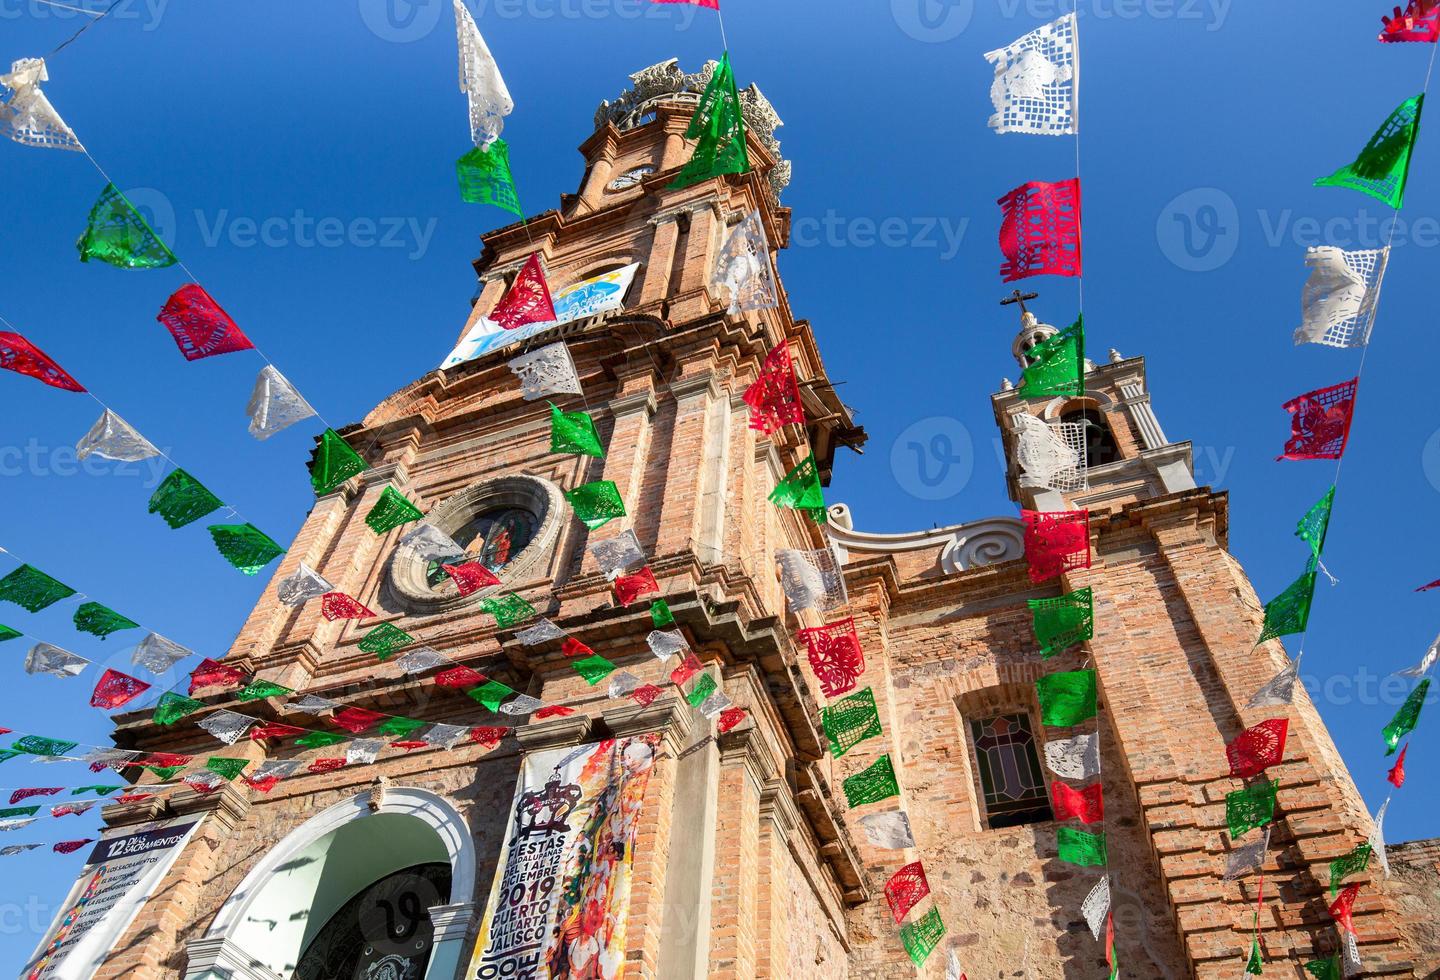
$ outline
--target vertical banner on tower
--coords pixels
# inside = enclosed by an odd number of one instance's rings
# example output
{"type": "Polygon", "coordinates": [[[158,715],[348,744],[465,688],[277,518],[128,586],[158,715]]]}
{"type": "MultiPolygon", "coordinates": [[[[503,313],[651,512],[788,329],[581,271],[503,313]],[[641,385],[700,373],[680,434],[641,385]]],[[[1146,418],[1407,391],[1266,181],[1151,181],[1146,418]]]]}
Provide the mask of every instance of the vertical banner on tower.
{"type": "Polygon", "coordinates": [[[61,907],[62,912],[48,930],[21,975],[22,980],[88,980],[104,962],[193,835],[202,818],[183,817],[145,825],[139,830],[108,831],[92,850],[81,873],[61,907]]]}
{"type": "Polygon", "coordinates": [[[637,736],[530,755],[522,766],[511,811],[510,825],[467,976],[471,980],[616,980],[622,976],[634,843],[646,787],[657,752],[655,736],[637,736]]]}

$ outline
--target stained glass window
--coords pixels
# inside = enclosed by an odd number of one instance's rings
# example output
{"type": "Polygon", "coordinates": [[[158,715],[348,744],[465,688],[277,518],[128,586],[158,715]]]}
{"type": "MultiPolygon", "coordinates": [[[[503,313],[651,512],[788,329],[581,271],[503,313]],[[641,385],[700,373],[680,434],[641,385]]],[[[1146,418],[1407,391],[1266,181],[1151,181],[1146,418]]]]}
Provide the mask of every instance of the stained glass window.
{"type": "Polygon", "coordinates": [[[539,518],[528,509],[516,507],[503,507],[485,510],[474,517],[451,536],[455,543],[464,549],[463,553],[453,556],[443,556],[429,563],[426,579],[432,588],[444,585],[449,579],[441,566],[446,563],[457,564],[476,560],[496,574],[519,554],[532,541],[539,526],[539,518]]]}
{"type": "Polygon", "coordinates": [[[991,829],[1052,820],[1053,816],[1044,775],[1038,757],[1030,718],[1024,712],[985,719],[973,719],[970,724],[984,800],[987,822],[991,829]]]}

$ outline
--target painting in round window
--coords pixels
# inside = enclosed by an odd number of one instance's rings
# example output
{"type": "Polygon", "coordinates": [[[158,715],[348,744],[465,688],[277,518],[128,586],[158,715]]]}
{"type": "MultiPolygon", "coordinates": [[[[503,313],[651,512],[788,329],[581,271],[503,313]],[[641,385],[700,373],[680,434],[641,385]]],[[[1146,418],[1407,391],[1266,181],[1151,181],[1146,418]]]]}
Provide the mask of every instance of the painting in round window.
{"type": "Polygon", "coordinates": [[[535,536],[539,523],[537,516],[528,509],[517,507],[501,507],[483,511],[470,519],[450,537],[465,550],[456,556],[440,558],[430,563],[427,572],[427,582],[433,589],[449,581],[441,565],[447,564],[456,565],[476,560],[496,575],[527,546],[535,536]]]}

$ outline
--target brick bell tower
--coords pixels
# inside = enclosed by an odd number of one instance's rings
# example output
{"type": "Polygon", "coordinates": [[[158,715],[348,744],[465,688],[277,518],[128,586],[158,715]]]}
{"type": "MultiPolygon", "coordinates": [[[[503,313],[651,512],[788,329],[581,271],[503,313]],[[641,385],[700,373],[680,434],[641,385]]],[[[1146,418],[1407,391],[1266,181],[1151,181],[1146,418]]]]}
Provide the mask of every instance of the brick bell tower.
{"type": "Polygon", "coordinates": [[[483,235],[474,308],[461,336],[494,306],[529,254],[540,253],[553,291],[627,265],[639,265],[622,306],[550,329],[536,343],[566,342],[585,393],[562,404],[593,415],[606,456],[552,455],[546,402],[525,400],[506,362],[520,346],[431,372],[398,391],[342,434],[370,468],[317,501],[225,661],[294,690],[292,698],[237,704],[232,694],[210,695],[206,705],[320,729],[322,722],[295,713],[288,700],[310,693],[349,706],[450,724],[513,726],[497,747],[383,751],[375,763],[310,773],[311,752],[281,738],[221,747],[189,718],[163,729],[139,714],[121,717],[117,743],[142,750],[299,761],[300,768],[265,795],[236,782],[203,797],[187,790],[106,812],[117,827],[191,812],[208,818],[97,977],[288,978],[344,901],[386,870],[438,861],[438,904],[428,903],[434,946],[425,977],[452,980],[467,964],[505,836],[517,770],[526,754],[631,734],[658,733],[662,750],[649,781],[636,845],[625,954],[626,978],[847,977],[852,946],[846,910],[873,897],[825,751],[813,678],[803,667],[773,559],[777,549],[825,547],[818,525],[766,500],[779,480],[812,451],[827,484],[838,449],[866,440],[829,384],[810,323],[794,316],[782,287],[778,308],[735,316],[708,283],[727,230],[757,210],[774,251],[787,247],[790,213],[779,201],[790,171],[773,134],[781,121],[756,87],[741,91],[753,171],[673,191],[668,187],[692,151],[683,134],[714,65],[688,75],[672,60],[638,72],[619,99],[599,106],[578,189],[553,209],[483,235]],[[385,488],[395,488],[462,545],[483,521],[508,521],[500,590],[519,594],[578,641],[666,693],[646,708],[586,684],[557,646],[526,647],[479,608],[490,589],[463,599],[451,583],[396,547],[406,528],[377,536],[363,520],[385,488]],[[645,640],[653,626],[646,602],[623,609],[587,546],[633,529],[688,644],[749,720],[724,735],[681,699],[645,640]],[[356,646],[380,622],[396,623],[454,661],[574,714],[542,720],[491,713],[424,674],[411,677],[356,646]],[[750,428],[742,396],[771,348],[789,342],[809,422],[766,438],[750,428]],[[326,622],[317,604],[282,605],[273,586],[303,563],[380,615],[364,622],[326,622]],[[593,532],[573,517],[561,491],[595,480],[615,481],[629,515],[593,532]],[[435,825],[437,840],[398,831],[402,815],[435,825]]]}

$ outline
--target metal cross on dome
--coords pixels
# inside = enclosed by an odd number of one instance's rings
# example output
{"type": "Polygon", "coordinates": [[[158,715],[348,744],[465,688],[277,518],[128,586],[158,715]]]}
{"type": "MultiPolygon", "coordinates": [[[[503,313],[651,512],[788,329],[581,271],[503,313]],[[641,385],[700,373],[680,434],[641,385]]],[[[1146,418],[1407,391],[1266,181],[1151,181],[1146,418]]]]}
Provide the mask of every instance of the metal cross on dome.
{"type": "Polygon", "coordinates": [[[1027,312],[1025,305],[1026,301],[1038,298],[1038,293],[1034,292],[1023,292],[1017,288],[1009,296],[1004,298],[999,301],[1000,305],[1008,305],[1019,304],[1022,321],[1025,313],[1027,312]]]}

